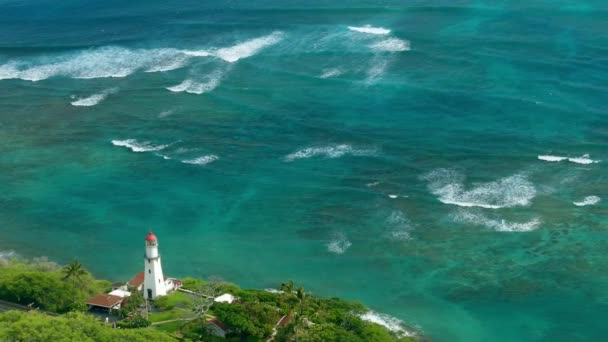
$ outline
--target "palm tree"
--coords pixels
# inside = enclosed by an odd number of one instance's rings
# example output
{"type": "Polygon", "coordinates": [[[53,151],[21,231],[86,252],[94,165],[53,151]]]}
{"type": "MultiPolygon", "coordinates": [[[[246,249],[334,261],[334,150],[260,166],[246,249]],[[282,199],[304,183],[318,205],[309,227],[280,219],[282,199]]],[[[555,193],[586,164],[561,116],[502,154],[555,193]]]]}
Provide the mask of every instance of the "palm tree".
{"type": "Polygon", "coordinates": [[[286,283],[282,283],[280,287],[281,290],[285,292],[283,293],[292,294],[293,292],[294,286],[294,282],[291,280],[290,280],[286,283]]]}
{"type": "Polygon", "coordinates": [[[297,290],[297,297],[299,301],[300,306],[300,310],[299,314],[301,317],[303,310],[303,304],[305,297],[305,293],[303,287],[299,287],[297,290]]]}
{"type": "Polygon", "coordinates": [[[88,273],[83,267],[77,260],[73,260],[63,268],[64,275],[63,280],[68,281],[69,279],[74,287],[73,292],[73,303],[77,302],[76,301],[76,289],[77,283],[82,283],[82,278],[88,274],[88,273]]]}
{"type": "Polygon", "coordinates": [[[88,273],[83,267],[77,260],[73,260],[63,268],[63,271],[64,275],[63,280],[81,281],[84,276],[88,274],[88,273]]]}

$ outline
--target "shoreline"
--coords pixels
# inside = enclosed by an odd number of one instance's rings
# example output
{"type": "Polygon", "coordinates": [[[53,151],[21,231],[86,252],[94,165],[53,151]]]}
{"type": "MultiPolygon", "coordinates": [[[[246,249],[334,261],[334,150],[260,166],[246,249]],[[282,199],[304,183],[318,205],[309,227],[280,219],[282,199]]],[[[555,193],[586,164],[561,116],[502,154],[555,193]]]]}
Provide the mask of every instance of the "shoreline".
{"type": "MultiPolygon", "coordinates": [[[[380,325],[400,338],[413,338],[417,341],[424,341],[425,338],[421,330],[410,325],[398,318],[372,309],[362,304],[366,311],[357,315],[361,320],[380,325]]],[[[44,256],[27,259],[18,254],[13,250],[0,252],[0,273],[3,267],[10,267],[13,263],[27,265],[43,265],[42,268],[60,270],[61,266],[53,261],[44,256]]],[[[271,294],[283,293],[284,292],[273,288],[253,288],[241,290],[244,291],[262,291],[271,294]]],[[[97,282],[108,284],[125,283],[125,280],[117,281],[113,281],[93,278],[97,282]]],[[[12,303],[18,311],[28,308],[21,303],[10,301],[6,303],[12,303]]],[[[318,297],[309,292],[307,295],[325,300],[338,299],[336,296],[327,297],[318,297]]],[[[230,283],[224,283],[228,286],[232,286],[241,289],[238,285],[230,283]]],[[[196,280],[197,279],[185,277],[184,279],[196,280]]],[[[90,273],[92,277],[94,273],[90,273]]]]}

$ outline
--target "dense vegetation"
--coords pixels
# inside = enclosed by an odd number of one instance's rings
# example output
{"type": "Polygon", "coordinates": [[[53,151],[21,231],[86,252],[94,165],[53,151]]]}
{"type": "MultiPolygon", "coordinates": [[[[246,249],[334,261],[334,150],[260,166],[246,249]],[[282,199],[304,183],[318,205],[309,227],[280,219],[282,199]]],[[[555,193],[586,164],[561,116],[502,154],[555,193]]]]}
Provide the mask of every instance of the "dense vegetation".
{"type": "Polygon", "coordinates": [[[45,258],[36,258],[31,261],[3,260],[0,269],[0,299],[34,307],[43,310],[61,313],[72,311],[86,311],[85,301],[92,295],[109,289],[110,283],[106,281],[96,281],[78,262],[72,262],[63,268],[45,258]]]}
{"type": "Polygon", "coordinates": [[[274,336],[274,342],[302,341],[321,342],[341,341],[364,342],[414,341],[418,339],[397,334],[380,325],[362,320],[360,316],[368,310],[361,304],[333,298],[327,299],[312,296],[290,282],[281,285],[278,291],[244,290],[235,285],[216,280],[206,281],[189,278],[184,279],[184,287],[196,294],[179,292],[157,299],[151,312],[142,309],[144,301],[140,293],[134,293],[117,314],[122,320],[117,323],[118,329],[81,312],[86,310],[84,303],[91,295],[109,290],[110,282],[96,280],[77,261],[61,267],[45,259],[36,259],[30,262],[0,260],[0,299],[13,302],[56,313],[67,313],[62,316],[56,317],[34,312],[9,312],[0,314],[0,341],[175,341],[226,341],[211,335],[208,319],[217,318],[227,326],[227,340],[240,341],[265,341],[274,336]],[[215,303],[213,298],[222,293],[230,293],[239,299],[233,303],[215,303]],[[283,326],[276,323],[283,317],[290,317],[283,326]]]}
{"type": "MultiPolygon", "coordinates": [[[[274,334],[274,341],[295,341],[328,342],[335,341],[366,342],[415,341],[419,338],[407,336],[399,336],[380,325],[362,320],[360,316],[369,310],[363,305],[355,302],[349,302],[336,298],[325,299],[309,295],[301,287],[297,289],[291,281],[280,286],[280,291],[274,292],[259,290],[243,290],[229,283],[222,287],[222,292],[227,292],[236,296],[239,300],[231,304],[223,303],[216,303],[211,307],[209,314],[217,318],[229,326],[228,336],[240,340],[247,338],[264,341],[274,334]],[[283,326],[274,327],[282,316],[292,316],[291,322],[283,326]]],[[[177,329],[183,337],[192,337],[204,335],[204,325],[194,320],[177,329]]]]}
{"type": "Polygon", "coordinates": [[[56,317],[52,317],[38,312],[20,312],[13,311],[0,314],[0,341],[24,341],[33,342],[52,341],[56,342],[69,341],[77,341],[81,342],[92,341],[99,342],[130,341],[140,341],[144,342],[153,341],[176,341],[171,335],[152,329],[113,329],[109,325],[102,323],[92,316],[75,312],[56,317]]]}

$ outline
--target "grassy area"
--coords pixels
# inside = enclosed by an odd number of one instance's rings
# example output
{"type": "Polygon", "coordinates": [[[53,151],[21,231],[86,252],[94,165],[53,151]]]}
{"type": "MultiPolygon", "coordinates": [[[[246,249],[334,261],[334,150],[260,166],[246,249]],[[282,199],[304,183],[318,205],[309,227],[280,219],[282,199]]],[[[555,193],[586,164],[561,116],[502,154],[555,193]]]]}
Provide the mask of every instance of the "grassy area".
{"type": "Polygon", "coordinates": [[[154,302],[154,306],[162,310],[170,310],[174,308],[180,308],[187,309],[190,307],[191,299],[191,295],[180,291],[176,291],[168,295],[157,298],[154,302]]]}
{"type": "Polygon", "coordinates": [[[171,322],[159,324],[152,326],[155,329],[163,331],[171,334],[175,333],[178,329],[182,327],[184,323],[183,321],[173,321],[175,322],[171,322]]]}
{"type": "Polygon", "coordinates": [[[177,308],[172,308],[174,309],[158,312],[151,312],[149,315],[149,321],[153,323],[158,322],[177,319],[188,318],[192,318],[193,314],[191,311],[183,309],[177,308]]]}

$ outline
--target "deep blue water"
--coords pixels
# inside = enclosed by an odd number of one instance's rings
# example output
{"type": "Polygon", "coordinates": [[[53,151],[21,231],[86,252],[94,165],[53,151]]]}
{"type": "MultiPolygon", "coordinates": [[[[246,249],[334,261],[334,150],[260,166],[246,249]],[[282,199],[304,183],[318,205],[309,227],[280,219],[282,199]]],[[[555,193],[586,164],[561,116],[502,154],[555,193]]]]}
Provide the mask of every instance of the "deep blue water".
{"type": "Polygon", "coordinates": [[[608,312],[607,166],[608,120],[608,3],[604,1],[315,1],[298,2],[266,1],[150,1],[134,4],[123,1],[0,1],[0,249],[28,256],[44,255],[61,262],[77,257],[100,277],[125,280],[140,269],[144,235],[151,229],[159,236],[165,272],[175,276],[219,276],[246,287],[264,288],[291,279],[317,294],[357,300],[420,329],[434,341],[601,341],[608,333],[604,318],[608,312]]]}

